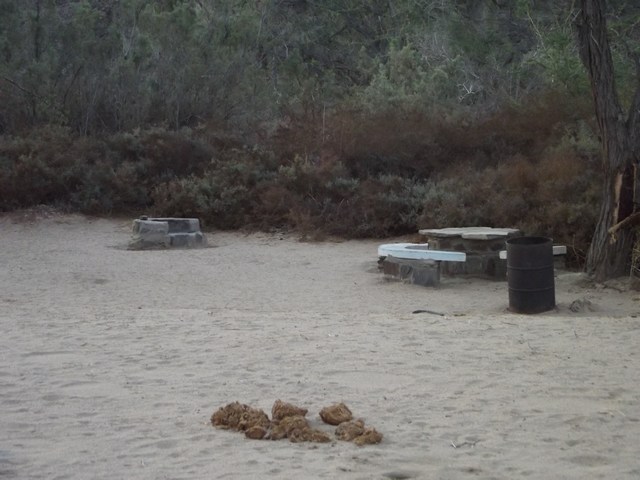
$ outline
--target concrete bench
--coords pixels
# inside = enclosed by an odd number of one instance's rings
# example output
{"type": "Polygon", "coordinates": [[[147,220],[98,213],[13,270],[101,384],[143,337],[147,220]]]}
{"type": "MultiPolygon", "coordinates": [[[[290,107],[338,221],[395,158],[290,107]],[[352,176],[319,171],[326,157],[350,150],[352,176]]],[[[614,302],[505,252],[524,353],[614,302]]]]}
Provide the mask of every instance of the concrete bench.
{"type": "Polygon", "coordinates": [[[450,262],[466,262],[466,254],[463,252],[428,250],[428,244],[399,243],[379,245],[378,249],[379,263],[384,274],[415,284],[426,286],[437,286],[440,282],[440,265],[441,261],[450,262]]]}

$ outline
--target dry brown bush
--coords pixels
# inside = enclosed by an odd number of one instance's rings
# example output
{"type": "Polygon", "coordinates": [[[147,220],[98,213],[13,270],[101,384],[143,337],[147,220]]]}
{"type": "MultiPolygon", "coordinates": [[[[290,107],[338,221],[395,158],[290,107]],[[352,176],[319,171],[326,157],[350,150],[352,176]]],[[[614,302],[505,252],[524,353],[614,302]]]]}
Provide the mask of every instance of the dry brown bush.
{"type": "Polygon", "coordinates": [[[419,228],[484,225],[518,227],[528,233],[549,235],[559,242],[574,246],[578,257],[586,250],[594,225],[599,203],[598,145],[589,129],[591,121],[584,105],[550,93],[482,115],[469,116],[469,111],[394,111],[366,112],[350,108],[339,108],[322,116],[291,116],[271,135],[261,135],[262,145],[243,145],[239,135],[219,124],[205,124],[193,130],[170,131],[154,129],[100,138],[80,137],[60,128],[39,128],[22,137],[0,137],[0,211],[46,204],[92,213],[142,213],[199,217],[207,228],[294,229],[309,238],[318,239],[329,234],[346,237],[384,237],[413,233],[419,228]]]}

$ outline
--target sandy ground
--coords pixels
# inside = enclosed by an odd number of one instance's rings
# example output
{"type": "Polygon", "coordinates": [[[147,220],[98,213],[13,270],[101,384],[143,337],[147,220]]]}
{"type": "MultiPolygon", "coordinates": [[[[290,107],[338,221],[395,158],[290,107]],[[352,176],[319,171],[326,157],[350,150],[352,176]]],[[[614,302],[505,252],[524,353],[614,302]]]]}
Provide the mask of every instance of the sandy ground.
{"type": "Polygon", "coordinates": [[[375,269],[377,241],[302,243],[293,238],[261,234],[209,233],[210,249],[136,252],[122,248],[130,238],[130,222],[66,216],[19,222],[5,216],[0,222],[0,478],[36,479],[206,479],[470,479],[640,479],[640,297],[623,283],[588,287],[573,273],[559,273],[556,279],[557,310],[533,316],[508,313],[507,283],[473,279],[446,279],[438,290],[387,281],[375,269]],[[239,434],[213,429],[208,420],[215,409],[235,400],[268,410],[277,398],[307,407],[313,425],[332,431],[317,418],[320,408],[340,400],[385,435],[382,444],[360,448],[350,443],[310,444],[248,440],[239,434]],[[575,313],[568,308],[574,300],[589,300],[592,306],[575,313]],[[411,313],[424,308],[445,314],[411,313]]]}

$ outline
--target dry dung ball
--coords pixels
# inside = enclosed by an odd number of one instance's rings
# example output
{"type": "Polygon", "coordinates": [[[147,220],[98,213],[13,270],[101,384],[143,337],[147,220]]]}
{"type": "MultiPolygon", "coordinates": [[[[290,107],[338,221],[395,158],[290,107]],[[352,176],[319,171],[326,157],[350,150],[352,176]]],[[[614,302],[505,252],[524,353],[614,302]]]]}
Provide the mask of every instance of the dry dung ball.
{"type": "Polygon", "coordinates": [[[260,426],[266,428],[270,427],[270,421],[267,415],[261,410],[255,409],[247,405],[234,402],[218,409],[211,417],[211,422],[216,428],[244,431],[254,426],[260,426]]]}
{"type": "Polygon", "coordinates": [[[341,423],[337,428],[335,432],[336,437],[340,440],[351,441],[365,432],[364,424],[364,420],[358,419],[360,420],[345,422],[341,423]]]}
{"type": "Polygon", "coordinates": [[[368,444],[377,444],[382,441],[383,435],[373,428],[367,428],[363,433],[363,434],[355,438],[353,441],[356,445],[361,446],[368,444]]]}
{"type": "Polygon", "coordinates": [[[289,403],[283,402],[280,400],[276,400],[272,408],[272,419],[274,422],[278,422],[286,417],[299,416],[305,417],[308,411],[308,410],[294,405],[289,403]]]}
{"type": "Polygon", "coordinates": [[[289,435],[289,441],[296,443],[303,442],[307,442],[326,443],[331,441],[330,436],[324,432],[316,429],[307,428],[305,429],[294,429],[289,435]]]}
{"type": "Polygon", "coordinates": [[[218,428],[227,429],[237,429],[242,413],[246,411],[250,406],[242,404],[238,402],[234,402],[222,407],[212,414],[211,421],[212,425],[218,428]]]}
{"type": "Polygon", "coordinates": [[[277,423],[274,423],[269,434],[269,438],[273,440],[277,440],[289,437],[294,430],[305,430],[310,428],[306,419],[301,415],[295,416],[285,417],[277,423]]]}
{"type": "Polygon", "coordinates": [[[343,403],[339,403],[323,408],[320,412],[320,416],[325,423],[336,426],[344,422],[351,421],[353,417],[352,413],[348,407],[343,403]]]}
{"type": "Polygon", "coordinates": [[[267,434],[268,430],[265,428],[261,426],[256,425],[249,428],[245,431],[245,435],[247,438],[260,440],[264,438],[267,434]]]}
{"type": "Polygon", "coordinates": [[[326,443],[331,441],[331,437],[326,433],[320,430],[316,429],[312,429],[310,432],[309,441],[319,443],[326,443]]]}
{"type": "MultiPolygon", "coordinates": [[[[282,417],[279,421],[273,423],[268,438],[275,440],[286,438],[295,443],[304,442],[327,442],[331,441],[330,436],[320,430],[312,429],[304,415],[307,411],[304,409],[299,409],[303,414],[282,417]]],[[[282,411],[291,412],[291,409],[286,408],[282,411]]],[[[299,407],[293,407],[297,409],[299,407]]]]}
{"type": "Polygon", "coordinates": [[[268,429],[271,423],[267,415],[264,411],[257,409],[252,408],[241,415],[241,418],[238,426],[238,430],[245,431],[251,427],[258,426],[263,428],[268,429]]]}

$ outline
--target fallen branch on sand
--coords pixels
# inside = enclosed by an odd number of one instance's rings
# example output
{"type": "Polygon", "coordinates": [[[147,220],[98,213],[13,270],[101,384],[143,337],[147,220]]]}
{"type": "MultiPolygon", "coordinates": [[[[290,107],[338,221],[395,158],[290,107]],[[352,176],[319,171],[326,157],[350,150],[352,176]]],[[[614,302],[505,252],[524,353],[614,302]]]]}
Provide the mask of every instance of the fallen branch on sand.
{"type": "Polygon", "coordinates": [[[439,312],[433,311],[431,310],[419,309],[412,312],[413,314],[426,313],[432,314],[440,316],[446,316],[446,314],[439,312]]]}

